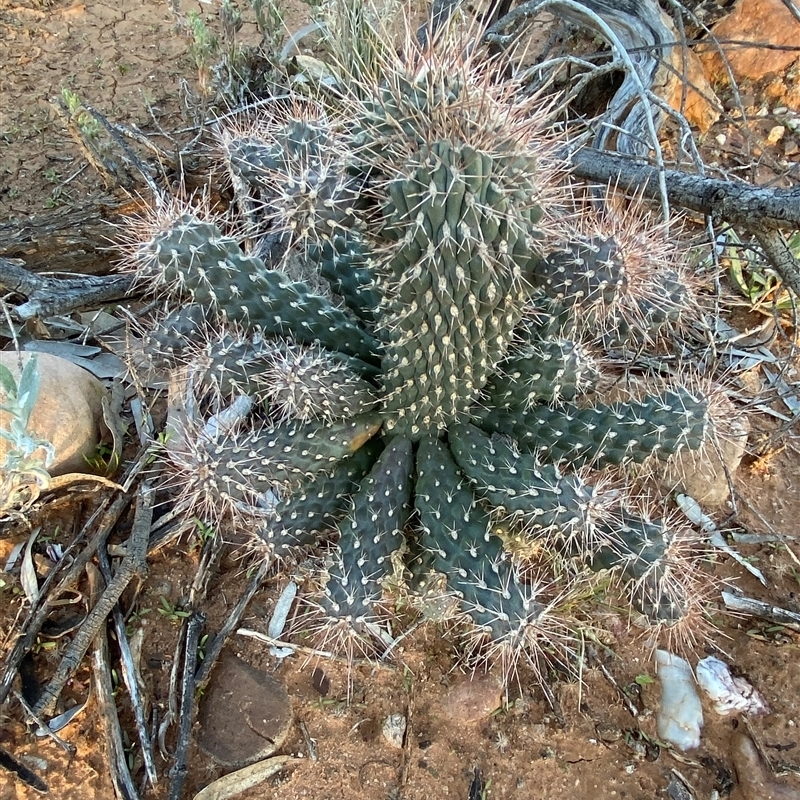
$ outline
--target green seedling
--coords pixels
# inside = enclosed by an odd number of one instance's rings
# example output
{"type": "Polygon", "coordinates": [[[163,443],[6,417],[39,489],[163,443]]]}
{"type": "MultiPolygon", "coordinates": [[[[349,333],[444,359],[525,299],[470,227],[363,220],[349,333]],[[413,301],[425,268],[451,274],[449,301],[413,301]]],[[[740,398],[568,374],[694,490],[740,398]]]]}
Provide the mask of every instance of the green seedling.
{"type": "Polygon", "coordinates": [[[179,609],[176,605],[172,604],[165,596],[161,596],[158,611],[164,618],[175,624],[180,624],[182,620],[190,616],[191,615],[191,611],[179,609]]]}

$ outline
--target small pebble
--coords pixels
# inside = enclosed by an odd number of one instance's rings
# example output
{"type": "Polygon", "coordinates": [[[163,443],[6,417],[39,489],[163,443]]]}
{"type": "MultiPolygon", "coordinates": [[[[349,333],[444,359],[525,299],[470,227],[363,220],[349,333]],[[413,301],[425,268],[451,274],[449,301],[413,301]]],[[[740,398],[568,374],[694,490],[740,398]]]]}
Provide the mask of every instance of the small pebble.
{"type": "Polygon", "coordinates": [[[401,714],[391,714],[384,722],[382,730],[383,737],[389,745],[398,749],[402,749],[407,725],[405,716],[401,714]]]}
{"type": "Polygon", "coordinates": [[[784,135],[786,130],[785,126],[781,125],[777,125],[772,128],[769,132],[767,138],[767,142],[773,145],[777,143],[782,139],[784,135]]]}
{"type": "Polygon", "coordinates": [[[596,725],[596,732],[599,740],[605,743],[610,744],[618,741],[622,736],[622,732],[619,727],[612,723],[608,722],[601,722],[596,725]]]}
{"type": "Polygon", "coordinates": [[[717,142],[720,146],[724,146],[727,140],[727,136],[723,133],[719,133],[715,138],[717,142]]]}

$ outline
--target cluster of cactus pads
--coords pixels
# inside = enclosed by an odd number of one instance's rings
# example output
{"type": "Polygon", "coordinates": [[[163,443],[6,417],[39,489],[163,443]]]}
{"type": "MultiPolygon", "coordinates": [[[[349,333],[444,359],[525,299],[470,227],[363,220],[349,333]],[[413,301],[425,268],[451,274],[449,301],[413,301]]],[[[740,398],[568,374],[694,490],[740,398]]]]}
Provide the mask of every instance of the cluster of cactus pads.
{"type": "Polygon", "coordinates": [[[437,607],[457,622],[470,655],[499,659],[506,669],[521,656],[536,665],[544,655],[568,665],[571,631],[590,617],[580,609],[602,602],[601,588],[628,597],[636,617],[658,628],[680,626],[697,611],[681,532],[629,498],[633,469],[688,449],[701,452],[712,434],[709,393],[677,383],[639,381],[642,390],[607,397],[601,386],[631,384],[631,365],[619,354],[663,351],[676,332],[700,318],[693,292],[668,244],[647,231],[644,217],[622,214],[613,200],[579,215],[567,176],[558,174],[553,143],[542,134],[547,118],[502,72],[442,40],[431,48],[413,45],[383,58],[381,79],[348,87],[347,75],[329,96],[275,104],[272,115],[219,127],[219,149],[235,191],[234,205],[218,220],[198,204],[168,202],[140,231],[129,253],[141,280],[172,299],[171,312],[148,337],[154,365],[189,373],[197,409],[165,455],[179,472],[188,515],[214,513],[246,528],[276,556],[288,561],[307,551],[326,553],[324,576],[313,602],[319,630],[347,646],[379,647],[400,595],[412,596],[402,607],[435,617],[437,607]]]}

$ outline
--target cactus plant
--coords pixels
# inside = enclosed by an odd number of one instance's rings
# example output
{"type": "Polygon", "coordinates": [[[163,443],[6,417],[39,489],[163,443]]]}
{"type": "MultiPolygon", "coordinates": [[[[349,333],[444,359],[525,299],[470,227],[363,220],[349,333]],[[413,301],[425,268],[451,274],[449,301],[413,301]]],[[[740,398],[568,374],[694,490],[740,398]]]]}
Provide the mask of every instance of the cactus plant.
{"type": "Polygon", "coordinates": [[[524,657],[537,667],[546,652],[569,667],[569,619],[557,616],[589,574],[610,570],[625,584],[638,610],[656,626],[680,626],[688,613],[679,601],[666,523],[640,513],[622,488],[604,489],[606,467],[665,459],[683,449],[700,450],[713,433],[707,396],[678,384],[636,399],[608,402],[599,393],[599,366],[589,353],[632,338],[647,347],[661,330],[699,312],[679,267],[647,271],[647,248],[618,216],[562,230],[574,216],[557,211],[572,193],[559,190],[534,99],[519,100],[514,82],[487,65],[478,70],[468,49],[445,39],[430,47],[408,43],[406,52],[380,47],[364,76],[379,66],[382,78],[337,88],[344,101],[322,130],[301,117],[221,134],[232,175],[265,198],[296,193],[275,215],[254,205],[256,221],[293,232],[291,246],[321,272],[331,291],[325,296],[244,252],[236,236],[189,207],[162,212],[131,251],[140,279],[178,294],[190,305],[160,333],[162,359],[191,362],[213,377],[205,382],[261,398],[268,424],[215,440],[193,430],[178,460],[186,497],[258,513],[258,539],[283,558],[336,529],[326,581],[314,600],[319,627],[328,639],[353,640],[366,650],[392,604],[383,602],[385,581],[405,556],[411,594],[434,573],[443,574],[472,654],[498,658],[505,668],[524,657]],[[206,332],[201,350],[187,348],[198,315],[206,332]],[[514,554],[510,536],[532,545],[527,554],[514,554]],[[222,323],[240,325],[239,339],[225,334],[222,323]],[[292,184],[288,169],[304,177],[292,184]]]}

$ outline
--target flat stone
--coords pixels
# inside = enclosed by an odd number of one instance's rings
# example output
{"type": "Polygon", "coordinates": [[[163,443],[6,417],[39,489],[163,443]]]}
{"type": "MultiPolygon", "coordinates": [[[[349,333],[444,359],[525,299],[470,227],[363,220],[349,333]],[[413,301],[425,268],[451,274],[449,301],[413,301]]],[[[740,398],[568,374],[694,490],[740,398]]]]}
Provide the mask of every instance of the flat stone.
{"type": "MultiPolygon", "coordinates": [[[[713,35],[721,40],[762,42],[772,45],[795,47],[800,41],[800,23],[781,0],[741,0],[732,11],[712,28],[713,35]]],[[[799,57],[795,50],[782,51],[757,47],[745,47],[723,44],[722,48],[736,78],[757,81],[768,74],[782,72],[799,57]]],[[[713,44],[704,44],[696,48],[709,76],[727,81],[727,75],[721,56],[713,44]]]]}
{"type": "Polygon", "coordinates": [[[269,757],[279,749],[287,738],[293,719],[291,702],[283,684],[268,673],[253,667],[232,654],[224,653],[215,669],[208,692],[201,703],[200,714],[201,729],[197,741],[200,749],[221,766],[239,768],[269,757]]]}
{"type": "MultiPolygon", "coordinates": [[[[48,441],[54,446],[55,460],[47,469],[50,475],[56,476],[73,472],[88,472],[87,459],[95,454],[105,427],[103,422],[102,401],[105,391],[101,383],[86,370],[65,359],[45,353],[1,351],[0,363],[7,368],[18,382],[22,370],[20,364],[25,365],[32,357],[36,356],[39,379],[39,392],[26,428],[33,437],[48,441]]],[[[7,440],[0,437],[0,464],[13,445],[7,440]]],[[[0,428],[9,429],[11,415],[0,410],[0,428]]],[[[36,450],[33,455],[45,458],[45,450],[36,450]]]]}

